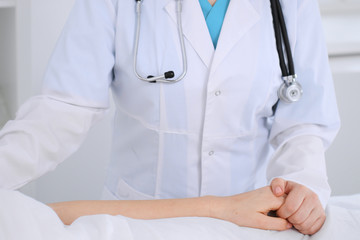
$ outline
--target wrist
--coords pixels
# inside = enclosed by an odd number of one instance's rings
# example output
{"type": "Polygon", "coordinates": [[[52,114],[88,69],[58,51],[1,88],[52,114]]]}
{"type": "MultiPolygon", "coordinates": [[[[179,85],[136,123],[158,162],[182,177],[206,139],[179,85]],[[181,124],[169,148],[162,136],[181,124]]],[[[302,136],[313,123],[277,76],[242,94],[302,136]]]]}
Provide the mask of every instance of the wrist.
{"type": "Polygon", "coordinates": [[[226,204],[228,197],[209,196],[208,197],[208,217],[214,218],[223,219],[222,215],[225,211],[224,207],[226,207],[227,203],[226,204]]]}
{"type": "Polygon", "coordinates": [[[198,198],[198,216],[201,217],[212,217],[212,207],[215,196],[211,196],[209,195],[207,196],[203,196],[198,198]]]}

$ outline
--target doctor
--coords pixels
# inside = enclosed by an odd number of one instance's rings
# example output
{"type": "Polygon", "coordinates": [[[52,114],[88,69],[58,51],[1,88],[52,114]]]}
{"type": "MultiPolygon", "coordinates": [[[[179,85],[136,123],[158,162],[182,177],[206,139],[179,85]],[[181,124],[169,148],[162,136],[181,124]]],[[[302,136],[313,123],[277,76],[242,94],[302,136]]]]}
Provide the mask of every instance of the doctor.
{"type": "MultiPolygon", "coordinates": [[[[270,1],[258,0],[226,0],[210,1],[182,0],[182,25],[188,70],[184,79],[174,84],[144,82],[138,79],[133,70],[136,23],[135,0],[77,0],[52,56],[46,73],[42,95],[34,97],[21,107],[15,120],[7,123],[0,135],[0,186],[4,188],[18,188],[54,168],[77,149],[90,129],[109,107],[109,87],[112,91],[116,107],[114,123],[112,156],[105,188],[105,197],[115,199],[145,199],[180,198],[210,195],[225,196],[249,191],[270,184],[274,195],[287,197],[277,214],[291,223],[301,232],[307,234],[315,233],[325,221],[324,208],[330,196],[330,190],[327,180],[324,153],[339,129],[339,118],[317,4],[314,0],[281,1],[298,78],[304,90],[301,100],[291,104],[280,101],[275,109],[278,98],[277,91],[283,82],[276,47],[270,1]],[[211,21],[222,19],[212,13],[220,10],[225,17],[218,28],[218,36],[210,31],[211,21]]],[[[177,78],[183,71],[184,67],[178,32],[177,0],[144,0],[142,6],[140,35],[136,66],[140,76],[159,75],[171,69],[177,78]]]]}

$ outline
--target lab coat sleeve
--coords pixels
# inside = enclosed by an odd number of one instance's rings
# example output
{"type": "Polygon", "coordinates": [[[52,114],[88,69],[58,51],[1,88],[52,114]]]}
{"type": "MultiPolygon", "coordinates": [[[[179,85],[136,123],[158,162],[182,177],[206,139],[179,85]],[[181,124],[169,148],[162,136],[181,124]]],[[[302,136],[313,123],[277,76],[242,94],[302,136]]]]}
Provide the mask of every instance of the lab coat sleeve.
{"type": "Polygon", "coordinates": [[[47,95],[51,95],[68,98],[72,99],[75,105],[98,108],[107,108],[109,105],[109,87],[113,79],[113,70],[115,62],[115,41],[116,3],[112,0],[76,0],[73,8],[70,14],[52,55],[44,78],[43,93],[47,95]]]}
{"type": "Polygon", "coordinates": [[[269,184],[274,178],[278,177],[287,180],[296,182],[308,187],[310,189],[317,194],[322,205],[325,208],[330,196],[331,190],[327,180],[326,166],[323,143],[320,137],[307,135],[309,136],[298,136],[288,141],[280,147],[277,150],[271,160],[268,170],[269,184]]]}
{"type": "Polygon", "coordinates": [[[58,41],[51,57],[45,74],[42,95],[31,99],[22,106],[18,112],[15,120],[8,122],[0,133],[0,187],[10,189],[19,188],[28,182],[53,169],[61,162],[78,149],[90,128],[106,111],[109,106],[109,87],[112,81],[115,58],[115,34],[116,8],[117,0],[76,0],[67,22],[58,41]]]}
{"type": "Polygon", "coordinates": [[[329,66],[326,45],[323,35],[320,16],[317,1],[309,0],[298,0],[296,23],[291,26],[296,28],[295,35],[292,36],[293,53],[296,71],[299,81],[303,87],[304,93],[302,99],[296,103],[288,104],[280,101],[275,115],[269,139],[271,145],[275,148],[275,153],[269,163],[267,171],[267,177],[270,182],[275,176],[303,184],[314,191],[318,196],[324,207],[330,196],[330,188],[327,181],[326,168],[324,152],[329,146],[335,137],[340,127],[340,123],[335,94],[330,70],[329,66]]]}
{"type": "Polygon", "coordinates": [[[54,169],[61,162],[78,149],[91,126],[100,118],[104,115],[105,111],[104,109],[87,108],[69,104],[51,97],[51,96],[35,96],[29,100],[19,109],[15,120],[8,122],[0,132],[0,188],[5,189],[16,189],[37,178],[47,172],[54,169]]]}

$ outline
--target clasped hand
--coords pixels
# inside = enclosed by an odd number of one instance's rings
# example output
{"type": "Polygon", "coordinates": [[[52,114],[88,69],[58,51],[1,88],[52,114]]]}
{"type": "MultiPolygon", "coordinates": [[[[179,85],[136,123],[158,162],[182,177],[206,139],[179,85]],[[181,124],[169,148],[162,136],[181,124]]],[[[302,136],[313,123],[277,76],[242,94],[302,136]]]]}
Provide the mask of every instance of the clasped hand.
{"type": "Polygon", "coordinates": [[[325,212],[316,194],[309,189],[302,185],[297,183],[280,179],[274,179],[269,187],[262,188],[249,192],[229,197],[215,197],[210,201],[211,216],[229,221],[241,226],[270,230],[277,230],[282,231],[294,227],[301,233],[310,235],[316,233],[321,227],[325,220],[325,212]],[[276,211],[277,217],[268,216],[269,211],[276,211]]]}
{"type": "Polygon", "coordinates": [[[272,191],[276,196],[280,197],[286,195],[285,201],[283,205],[277,210],[277,215],[282,218],[287,220],[300,232],[304,234],[312,235],[319,231],[324,223],[326,218],[324,209],[317,195],[312,191],[306,187],[300,184],[290,181],[286,181],[282,179],[278,178],[272,181],[271,186],[272,191]]]}

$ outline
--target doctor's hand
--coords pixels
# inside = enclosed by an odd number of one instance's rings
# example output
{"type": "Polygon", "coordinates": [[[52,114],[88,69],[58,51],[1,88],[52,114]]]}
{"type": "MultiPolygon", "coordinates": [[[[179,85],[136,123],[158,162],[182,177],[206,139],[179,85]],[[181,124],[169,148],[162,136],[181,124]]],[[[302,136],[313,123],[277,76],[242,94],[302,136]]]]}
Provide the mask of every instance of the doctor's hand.
{"type": "Polygon", "coordinates": [[[280,209],[278,208],[284,204],[284,197],[276,197],[272,192],[269,186],[249,192],[227,197],[212,197],[209,204],[210,213],[210,217],[216,218],[232,222],[240,226],[270,230],[280,230],[278,231],[287,230],[293,226],[286,220],[281,218],[268,216],[269,211],[280,209]]]}
{"type": "Polygon", "coordinates": [[[323,224],[326,218],[325,212],[317,195],[312,191],[306,187],[300,184],[291,181],[287,181],[283,179],[277,178],[271,182],[271,188],[275,196],[279,197],[282,196],[286,196],[285,202],[277,211],[277,215],[282,218],[287,220],[300,232],[304,234],[312,235],[319,231],[323,224]]]}

